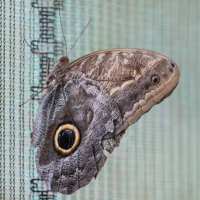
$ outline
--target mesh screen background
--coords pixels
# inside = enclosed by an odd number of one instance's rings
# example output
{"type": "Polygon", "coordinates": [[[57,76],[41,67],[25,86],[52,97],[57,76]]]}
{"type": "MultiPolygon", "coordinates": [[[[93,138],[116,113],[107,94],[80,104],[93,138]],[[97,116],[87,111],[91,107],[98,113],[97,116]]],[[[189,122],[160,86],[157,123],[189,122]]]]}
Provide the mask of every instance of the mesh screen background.
{"type": "MultiPolygon", "coordinates": [[[[167,200],[200,200],[200,136],[199,132],[200,128],[200,69],[199,65],[200,61],[200,0],[170,0],[166,1],[152,0],[147,1],[143,0],[113,0],[109,1],[103,0],[99,1],[85,0],[63,0],[62,14],[63,26],[68,47],[70,48],[91,17],[92,21],[73,49],[69,56],[71,61],[91,52],[110,48],[139,48],[153,50],[163,54],[175,61],[180,68],[181,76],[179,84],[174,93],[160,104],[154,107],[135,124],[129,128],[122,140],[119,148],[115,150],[114,155],[108,155],[108,160],[98,176],[97,181],[93,180],[89,185],[70,196],[66,196],[59,194],[54,194],[54,199],[104,199],[167,200]]],[[[66,47],[62,45],[63,39],[59,19],[58,10],[54,9],[56,1],[25,1],[12,0],[8,1],[2,0],[0,4],[1,29],[0,40],[1,49],[0,56],[0,143],[0,199],[40,199],[39,194],[30,190],[31,185],[30,180],[37,177],[34,154],[35,150],[30,144],[30,136],[39,103],[37,99],[29,102],[19,109],[19,105],[27,99],[39,88],[45,79],[40,80],[42,74],[40,69],[41,59],[38,55],[33,55],[30,49],[24,42],[25,37],[29,42],[37,40],[39,52],[49,52],[48,56],[52,58],[52,66],[60,54],[66,54],[66,47]],[[41,43],[41,29],[39,8],[32,8],[31,3],[38,6],[48,6],[54,13],[54,43],[41,43]]]]}

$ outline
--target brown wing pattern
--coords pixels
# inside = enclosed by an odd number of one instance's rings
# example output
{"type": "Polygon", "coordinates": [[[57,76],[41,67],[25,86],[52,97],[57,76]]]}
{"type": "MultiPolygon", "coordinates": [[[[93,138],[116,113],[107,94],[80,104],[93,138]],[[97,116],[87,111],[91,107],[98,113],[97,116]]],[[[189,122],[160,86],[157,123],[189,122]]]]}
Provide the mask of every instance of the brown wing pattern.
{"type": "MultiPolygon", "coordinates": [[[[47,79],[48,88],[41,102],[36,119],[32,139],[32,144],[37,147],[36,161],[39,174],[53,191],[65,194],[70,194],[89,183],[97,174],[107,161],[103,151],[104,149],[111,153],[119,144],[122,137],[129,126],[137,121],[142,115],[150,110],[152,106],[160,102],[165,98],[170,95],[178,83],[180,74],[177,65],[170,59],[158,53],[152,51],[135,49],[113,49],[92,53],[68,64],[68,59],[66,56],[57,62],[47,79]],[[55,132],[65,124],[71,124],[79,130],[81,139],[78,146],[69,154],[65,154],[65,147],[57,147],[55,143],[55,132]]],[[[65,143],[65,139],[61,142],[65,143]]]]}
{"type": "Polygon", "coordinates": [[[102,138],[109,132],[114,132],[114,121],[121,121],[119,109],[110,99],[110,97],[104,89],[97,83],[86,80],[80,77],[80,73],[72,72],[70,75],[70,80],[63,86],[59,85],[53,94],[50,96],[48,91],[45,96],[44,96],[39,109],[40,111],[36,119],[32,143],[37,146],[36,160],[38,173],[48,184],[52,191],[56,192],[60,192],[64,194],[70,194],[89,183],[94,176],[98,173],[105,163],[106,157],[103,152],[103,148],[101,145],[102,138]],[[81,140],[79,145],[76,150],[67,156],[61,154],[54,148],[53,140],[56,130],[59,125],[65,123],[72,123],[80,130],[81,136],[81,140]],[[87,120],[87,112],[88,108],[92,113],[92,119],[87,120]],[[45,123],[48,125],[41,132],[42,127],[40,125],[45,123]],[[47,108],[46,105],[50,105],[47,108]],[[65,102],[66,100],[67,108],[65,102]],[[73,122],[71,120],[72,117],[73,122]]]}

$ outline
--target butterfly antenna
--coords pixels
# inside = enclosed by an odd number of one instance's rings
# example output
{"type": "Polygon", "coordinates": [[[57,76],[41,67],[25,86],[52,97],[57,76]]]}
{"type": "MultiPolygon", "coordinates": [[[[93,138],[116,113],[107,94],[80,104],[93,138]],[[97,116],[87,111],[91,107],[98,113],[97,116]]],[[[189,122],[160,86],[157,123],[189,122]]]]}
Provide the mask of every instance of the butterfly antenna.
{"type": "Polygon", "coordinates": [[[83,34],[85,30],[88,26],[92,20],[91,18],[85,27],[84,27],[81,33],[75,41],[68,53],[67,55],[69,55],[71,51],[79,39],[82,34],[83,34]]]}
{"type": "Polygon", "coordinates": [[[35,95],[36,96],[44,90],[50,86],[48,85],[34,95],[32,96],[30,97],[32,98],[30,98],[26,101],[20,105],[18,106],[21,107],[26,104],[26,103],[32,99],[34,99],[35,95]]]}
{"type": "Polygon", "coordinates": [[[25,43],[30,47],[31,51],[35,54],[37,54],[47,59],[48,60],[47,71],[47,77],[49,73],[50,59],[51,58],[49,58],[43,54],[37,51],[35,51],[33,47],[29,44],[28,43],[26,40],[27,39],[24,39],[25,43]]]}
{"type": "Polygon", "coordinates": [[[66,54],[67,52],[67,44],[66,39],[64,34],[64,30],[63,29],[61,16],[60,7],[60,3],[58,2],[59,13],[60,21],[62,32],[64,39],[66,47],[66,54]]]}

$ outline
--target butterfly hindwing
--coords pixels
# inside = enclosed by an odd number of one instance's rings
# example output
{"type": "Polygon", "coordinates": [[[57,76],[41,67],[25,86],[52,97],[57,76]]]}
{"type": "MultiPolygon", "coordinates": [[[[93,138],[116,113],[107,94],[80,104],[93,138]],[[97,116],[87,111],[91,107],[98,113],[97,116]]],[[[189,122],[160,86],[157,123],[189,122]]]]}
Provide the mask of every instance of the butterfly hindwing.
{"type": "MultiPolygon", "coordinates": [[[[54,97],[49,97],[49,92],[44,96],[40,106],[40,110],[44,110],[43,106],[49,104],[49,115],[45,116],[45,119],[49,119],[47,123],[46,133],[41,136],[45,138],[37,147],[37,151],[36,160],[38,172],[42,178],[46,181],[54,192],[61,192],[65,194],[70,194],[82,187],[88,184],[91,180],[100,170],[104,166],[106,159],[101,142],[103,137],[109,132],[114,132],[114,120],[120,121],[121,119],[120,113],[117,106],[111,101],[110,97],[104,89],[97,82],[89,80],[80,76],[80,72],[73,72],[67,83],[56,87],[54,97]],[[54,141],[54,134],[59,126],[66,123],[70,123],[77,127],[81,135],[80,145],[68,156],[64,156],[55,149],[53,139],[54,141]],[[49,103],[45,102],[49,100],[49,103]]],[[[39,115],[36,120],[43,120],[44,115],[39,115]]],[[[41,128],[36,121],[35,131],[41,128]]]]}

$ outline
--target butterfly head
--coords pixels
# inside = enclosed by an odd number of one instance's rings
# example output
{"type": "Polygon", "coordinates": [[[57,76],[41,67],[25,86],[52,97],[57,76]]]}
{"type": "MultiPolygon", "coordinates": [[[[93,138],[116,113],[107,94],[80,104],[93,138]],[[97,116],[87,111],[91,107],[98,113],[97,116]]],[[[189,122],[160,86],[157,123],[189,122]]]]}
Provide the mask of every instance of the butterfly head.
{"type": "Polygon", "coordinates": [[[46,85],[58,85],[61,81],[63,76],[66,72],[65,69],[66,71],[66,67],[69,63],[69,59],[68,56],[63,56],[59,57],[59,58],[57,62],[54,66],[52,70],[48,76],[46,81],[46,85]]]}

